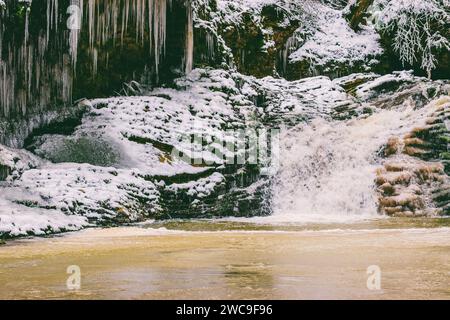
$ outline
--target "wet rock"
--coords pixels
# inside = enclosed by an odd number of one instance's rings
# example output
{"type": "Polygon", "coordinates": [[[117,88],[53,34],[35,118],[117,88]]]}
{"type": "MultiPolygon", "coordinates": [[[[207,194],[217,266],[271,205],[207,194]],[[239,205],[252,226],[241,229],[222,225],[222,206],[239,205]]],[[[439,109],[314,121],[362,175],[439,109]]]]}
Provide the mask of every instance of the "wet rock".
{"type": "Polygon", "coordinates": [[[387,156],[393,155],[398,153],[402,147],[401,144],[401,140],[397,137],[393,137],[389,139],[386,146],[384,150],[384,155],[387,156]]]}
{"type": "Polygon", "coordinates": [[[300,22],[296,16],[296,12],[290,12],[282,8],[277,4],[271,4],[269,3],[260,7],[250,9],[241,13],[238,19],[239,23],[232,23],[228,25],[226,17],[219,28],[219,33],[226,45],[231,51],[233,57],[233,61],[239,72],[260,78],[277,74],[278,60],[281,53],[287,41],[299,26],[300,22]]]}
{"type": "Polygon", "coordinates": [[[435,125],[446,121],[446,112],[450,107],[450,97],[443,97],[430,104],[434,107],[424,122],[433,124],[415,128],[409,133],[402,137],[394,137],[389,140],[384,150],[387,160],[382,168],[377,173],[376,183],[380,194],[379,205],[381,211],[389,215],[404,216],[449,215],[449,169],[445,151],[448,147],[448,140],[441,137],[450,134],[445,125],[435,125]]]}
{"type": "Polygon", "coordinates": [[[364,22],[367,17],[367,9],[372,5],[374,1],[372,0],[358,0],[356,1],[355,1],[348,7],[346,17],[349,21],[351,27],[356,30],[360,28],[361,24],[364,22]]]}

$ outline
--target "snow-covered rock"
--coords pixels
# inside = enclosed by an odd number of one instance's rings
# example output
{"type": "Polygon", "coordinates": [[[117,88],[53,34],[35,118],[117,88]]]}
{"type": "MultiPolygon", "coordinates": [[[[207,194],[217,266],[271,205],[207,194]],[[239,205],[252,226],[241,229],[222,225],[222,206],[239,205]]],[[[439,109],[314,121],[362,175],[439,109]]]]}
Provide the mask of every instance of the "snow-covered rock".
{"type": "Polygon", "coordinates": [[[85,110],[77,126],[71,132],[51,134],[42,128],[39,133],[27,139],[26,148],[32,152],[0,147],[0,163],[5,180],[0,187],[1,212],[0,231],[3,235],[11,236],[75,230],[86,226],[135,222],[150,218],[249,216],[271,213],[271,199],[270,186],[273,172],[266,175],[263,170],[270,168],[271,162],[235,163],[236,157],[251,154],[253,146],[248,137],[235,134],[260,129],[268,130],[289,127],[318,118],[328,121],[337,121],[365,115],[368,104],[372,106],[372,111],[402,103],[402,98],[420,96],[417,107],[448,89],[444,82],[433,82],[404,73],[381,76],[374,74],[358,74],[333,80],[326,77],[315,77],[292,82],[271,77],[259,79],[230,71],[210,69],[196,69],[187,76],[177,80],[172,88],[157,88],[139,96],[98,99],[85,103],[85,110]],[[229,149],[229,143],[245,146],[238,150],[229,149]],[[387,99],[397,94],[399,99],[387,99]],[[21,211],[25,217],[18,217],[21,211]]]}
{"type": "Polygon", "coordinates": [[[84,103],[84,114],[72,132],[50,134],[43,128],[39,134],[27,139],[27,149],[34,153],[2,147],[0,154],[6,180],[2,185],[0,197],[4,203],[9,203],[16,211],[3,210],[2,230],[4,234],[19,234],[8,221],[21,209],[29,215],[35,215],[39,221],[49,221],[48,225],[38,224],[32,228],[21,227],[20,234],[50,232],[66,229],[71,230],[89,224],[112,224],[137,221],[151,217],[192,217],[263,214],[267,209],[267,189],[271,176],[261,176],[261,168],[267,164],[254,165],[234,163],[235,157],[250,151],[245,148],[236,152],[227,148],[229,143],[245,143],[247,138],[235,133],[254,128],[278,128],[284,124],[290,125],[319,116],[331,118],[343,104],[356,108],[353,97],[325,76],[294,82],[270,77],[259,79],[230,71],[197,69],[187,76],[177,80],[174,88],[157,88],[141,96],[99,99],[84,103]],[[46,211],[68,217],[52,224],[52,219],[46,216],[46,211]],[[191,136],[201,138],[192,142],[191,136]],[[78,217],[75,223],[71,217],[78,217]]]}
{"type": "Polygon", "coordinates": [[[318,75],[326,75],[337,77],[358,71],[365,72],[378,65],[383,50],[379,42],[380,38],[374,27],[368,25],[358,31],[351,29],[345,15],[344,4],[333,1],[321,1],[267,0],[245,1],[216,0],[208,1],[199,0],[194,2],[194,19],[198,38],[207,40],[198,42],[209,44],[204,48],[198,43],[198,56],[207,56],[199,62],[227,64],[231,67],[235,66],[239,72],[259,77],[280,74],[292,80],[318,75]],[[221,61],[217,56],[224,58],[221,61]]]}
{"type": "Polygon", "coordinates": [[[43,163],[43,161],[34,155],[24,150],[13,149],[0,145],[0,182],[8,178],[8,180],[12,180],[20,178],[24,171],[32,169],[37,167],[43,163]]]}
{"type": "Polygon", "coordinates": [[[305,63],[310,69],[312,74],[332,74],[341,75],[351,70],[370,71],[372,67],[379,63],[377,59],[384,52],[379,42],[380,38],[378,34],[373,28],[366,26],[359,31],[355,31],[351,29],[343,14],[342,10],[338,10],[323,6],[318,9],[321,13],[318,29],[295,51],[289,57],[289,62],[294,64],[305,63]]]}

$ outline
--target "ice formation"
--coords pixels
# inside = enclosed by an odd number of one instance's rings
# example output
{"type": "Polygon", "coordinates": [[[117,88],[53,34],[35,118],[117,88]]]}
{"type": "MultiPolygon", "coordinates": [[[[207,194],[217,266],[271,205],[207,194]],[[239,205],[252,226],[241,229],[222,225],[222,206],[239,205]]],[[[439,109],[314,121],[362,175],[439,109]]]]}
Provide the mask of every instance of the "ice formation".
{"type": "Polygon", "coordinates": [[[66,11],[61,0],[49,0],[42,6],[46,6],[46,30],[32,30],[30,24],[31,19],[42,19],[42,16],[34,17],[31,9],[36,3],[19,1],[24,19],[23,39],[12,37],[8,20],[16,14],[16,6],[7,6],[0,11],[0,116],[7,117],[25,115],[32,108],[46,108],[52,104],[56,105],[70,102],[72,98],[72,87],[81,37],[86,32],[88,40],[88,51],[92,61],[93,76],[98,66],[98,52],[111,42],[122,42],[125,34],[134,34],[136,42],[141,45],[148,44],[149,64],[157,75],[160,63],[165,51],[166,35],[166,17],[170,0],[70,0],[70,5],[66,11]],[[68,21],[64,20],[68,13],[68,21]]]}

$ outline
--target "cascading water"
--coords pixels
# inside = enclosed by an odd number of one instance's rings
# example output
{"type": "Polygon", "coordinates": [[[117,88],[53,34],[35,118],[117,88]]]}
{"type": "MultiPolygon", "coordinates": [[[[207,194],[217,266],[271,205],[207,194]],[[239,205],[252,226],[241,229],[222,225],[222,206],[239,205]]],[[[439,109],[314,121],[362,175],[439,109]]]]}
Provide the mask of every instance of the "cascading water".
{"type": "Polygon", "coordinates": [[[406,103],[403,107],[392,110],[382,110],[364,119],[357,119],[346,121],[328,121],[324,119],[317,119],[306,125],[300,125],[284,132],[281,139],[280,167],[273,184],[273,205],[274,215],[269,219],[279,221],[305,222],[334,221],[345,221],[378,216],[375,185],[376,171],[380,166],[381,160],[377,154],[390,137],[404,134],[423,119],[428,109],[424,108],[415,111],[412,104],[406,103]]]}

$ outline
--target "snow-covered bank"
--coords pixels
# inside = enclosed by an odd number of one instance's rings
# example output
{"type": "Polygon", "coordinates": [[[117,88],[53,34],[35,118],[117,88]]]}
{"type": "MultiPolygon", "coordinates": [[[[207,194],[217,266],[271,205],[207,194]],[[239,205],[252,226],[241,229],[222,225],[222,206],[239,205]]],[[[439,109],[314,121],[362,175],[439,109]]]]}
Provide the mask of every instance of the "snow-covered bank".
{"type": "MultiPolygon", "coordinates": [[[[228,162],[229,157],[217,157],[230,154],[225,141],[237,141],[240,137],[223,135],[231,130],[254,128],[289,128],[310,123],[323,123],[322,129],[326,131],[328,125],[358,129],[346,121],[352,118],[364,119],[374,112],[376,117],[388,117],[397,126],[396,120],[382,109],[390,108],[393,114],[400,112],[405,101],[419,110],[429,101],[449,91],[445,82],[432,82],[404,73],[381,76],[374,74],[359,74],[334,80],[324,77],[316,77],[291,82],[270,77],[258,79],[230,71],[197,69],[187,76],[178,80],[175,88],[157,88],[141,96],[91,100],[79,124],[70,135],[54,134],[42,132],[31,139],[26,147],[33,152],[1,147],[0,154],[3,181],[0,187],[0,229],[3,236],[50,233],[78,229],[88,225],[117,224],[140,221],[150,218],[248,216],[272,213],[273,180],[285,183],[290,181],[282,175],[274,176],[261,175],[262,166],[238,165],[228,162]],[[199,135],[219,138],[213,149],[195,140],[185,138],[199,135]],[[174,152],[184,154],[184,158],[174,157],[174,152]]],[[[382,137],[370,140],[370,150],[360,156],[374,157],[374,166],[378,163],[376,151],[382,147],[389,135],[387,130],[382,137]]],[[[319,138],[316,131],[310,132],[302,130],[295,139],[282,139],[293,145],[300,139],[319,138]]],[[[347,137],[350,150],[360,151],[344,130],[342,135],[332,143],[337,148],[347,137]]],[[[370,193],[370,180],[375,181],[375,173],[368,172],[364,179],[368,181],[368,189],[361,190],[369,200],[377,195],[370,193]]],[[[299,144],[313,153],[317,152],[315,143],[299,144]]],[[[330,170],[343,175],[341,166],[333,166],[330,170]]],[[[334,159],[343,165],[347,164],[346,157],[334,159]]],[[[350,182],[340,181],[351,187],[351,183],[359,183],[355,177],[350,182]]],[[[281,154],[283,168],[288,156],[281,154]]],[[[335,214],[349,214],[344,208],[335,214]]],[[[378,130],[374,127],[371,135],[377,135],[378,130]]],[[[404,128],[415,124],[414,120],[404,128]]],[[[376,207],[375,198],[371,206],[376,207]]]]}
{"type": "MultiPolygon", "coordinates": [[[[185,137],[191,135],[218,136],[226,131],[271,125],[278,126],[284,121],[294,123],[318,116],[331,117],[334,109],[344,104],[351,105],[353,100],[339,87],[326,78],[320,77],[291,83],[271,78],[261,80],[222,70],[196,70],[187,77],[179,80],[175,89],[156,89],[141,97],[122,97],[90,101],[80,124],[71,135],[42,134],[31,139],[27,148],[33,152],[2,147],[1,162],[6,180],[1,187],[2,211],[0,220],[3,234],[14,236],[31,233],[56,232],[64,227],[47,216],[47,224],[14,225],[15,212],[21,209],[29,215],[36,214],[35,220],[30,217],[24,220],[35,221],[45,218],[45,212],[57,212],[68,217],[66,223],[68,230],[91,223],[97,224],[129,222],[156,216],[205,216],[250,215],[263,213],[259,206],[265,202],[263,191],[267,189],[266,177],[259,178],[259,173],[244,165],[239,166],[229,165],[217,156],[218,152],[200,144],[191,146],[185,137]],[[193,158],[200,154],[203,164],[207,159],[211,164],[196,165],[173,157],[174,149],[193,158]],[[242,205],[242,212],[235,212],[242,205]],[[70,217],[78,216],[73,222],[70,217]]],[[[220,154],[227,154],[226,144],[216,144],[220,154]]],[[[240,139],[235,136],[224,139],[240,139]]]]}

